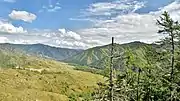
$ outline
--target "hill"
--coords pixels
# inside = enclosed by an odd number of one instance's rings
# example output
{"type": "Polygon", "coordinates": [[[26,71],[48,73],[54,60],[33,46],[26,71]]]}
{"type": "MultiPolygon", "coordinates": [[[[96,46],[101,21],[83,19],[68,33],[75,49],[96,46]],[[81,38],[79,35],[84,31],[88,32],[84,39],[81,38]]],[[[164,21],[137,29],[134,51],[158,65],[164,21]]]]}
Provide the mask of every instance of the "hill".
{"type": "Polygon", "coordinates": [[[104,81],[102,76],[86,72],[78,71],[74,70],[74,67],[69,65],[65,63],[59,62],[52,60],[44,59],[30,56],[26,56],[25,54],[17,52],[18,51],[13,51],[13,49],[2,49],[1,47],[0,52],[0,92],[0,100],[5,101],[75,101],[88,100],[90,97],[92,91],[97,87],[96,83],[100,81],[104,81]]]}
{"type": "MultiPolygon", "coordinates": [[[[104,66],[106,66],[108,59],[109,61],[110,53],[111,45],[106,45],[104,46],[96,47],[89,49],[86,50],[74,56],[64,60],[65,62],[78,64],[81,65],[89,66],[95,68],[104,68],[104,66]]],[[[126,49],[130,48],[132,50],[137,51],[141,51],[141,48],[151,45],[156,47],[158,45],[152,44],[148,44],[136,41],[137,42],[133,42],[124,44],[115,44],[114,47],[115,48],[114,51],[114,55],[117,56],[123,53],[126,49]]]]}
{"type": "Polygon", "coordinates": [[[12,44],[6,43],[4,44],[0,44],[0,48],[5,48],[17,50],[19,51],[20,50],[27,54],[31,55],[38,56],[51,59],[58,60],[63,60],[75,55],[83,50],[69,49],[65,48],[53,47],[47,45],[39,44],[12,44]]]}

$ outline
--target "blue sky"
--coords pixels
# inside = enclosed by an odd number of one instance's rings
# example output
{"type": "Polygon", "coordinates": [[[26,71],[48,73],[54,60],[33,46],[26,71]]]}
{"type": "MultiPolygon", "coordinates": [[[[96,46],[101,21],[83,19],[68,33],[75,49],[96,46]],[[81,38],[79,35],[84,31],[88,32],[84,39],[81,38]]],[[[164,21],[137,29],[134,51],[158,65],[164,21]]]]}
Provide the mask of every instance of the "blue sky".
{"type": "MultiPolygon", "coordinates": [[[[3,0],[1,0],[0,7],[0,8],[2,12],[0,12],[0,16],[6,19],[9,19],[8,14],[12,12],[11,11],[15,9],[17,10],[26,11],[36,14],[36,16],[38,16],[36,20],[31,23],[31,24],[20,21],[11,20],[13,24],[17,26],[22,25],[27,28],[29,29],[33,28],[44,29],[54,29],[63,28],[74,29],[91,26],[88,24],[92,24],[90,22],[80,21],[74,21],[69,19],[78,17],[81,13],[82,10],[87,8],[90,4],[100,2],[113,1],[111,0],[17,0],[17,1],[13,3],[3,2],[3,0]],[[46,11],[42,12],[38,12],[43,9],[41,8],[44,6],[51,8],[50,5],[54,6],[58,6],[62,8],[54,12],[50,12],[46,11]],[[43,23],[46,22],[46,24],[43,23]],[[59,3],[58,5],[56,4],[59,3]]],[[[139,1],[143,1],[147,2],[147,3],[146,7],[143,8],[136,11],[138,13],[146,13],[150,11],[158,10],[158,8],[165,6],[175,0],[151,0],[147,1],[143,0],[139,0],[139,1]]]]}
{"type": "Polygon", "coordinates": [[[86,8],[90,4],[96,1],[88,0],[81,0],[80,2],[69,0],[29,0],[18,0],[14,3],[3,2],[3,0],[0,1],[2,1],[0,4],[0,10],[1,8],[3,12],[0,12],[0,16],[5,18],[9,20],[8,15],[14,9],[23,11],[27,11],[35,14],[38,16],[36,20],[31,24],[22,22],[23,21],[12,21],[13,24],[18,25],[22,25],[28,28],[49,29],[65,28],[72,29],[80,28],[86,26],[86,24],[89,24],[89,22],[75,21],[69,20],[69,18],[79,16],[81,10],[86,8]],[[58,10],[53,12],[46,11],[40,12],[40,10],[43,10],[43,6],[45,6],[49,8],[49,9],[57,6],[62,8],[58,10]],[[44,22],[46,22],[49,21],[48,24],[44,24],[44,22]],[[51,4],[53,7],[50,7],[51,4]],[[59,3],[58,5],[56,4],[59,3]]]}
{"type": "Polygon", "coordinates": [[[154,19],[158,17],[164,10],[170,11],[173,17],[178,20],[180,8],[180,4],[178,0],[0,0],[0,10],[1,8],[0,17],[0,35],[1,43],[5,42],[16,43],[28,44],[33,43],[41,43],[50,45],[54,46],[70,48],[87,48],[106,44],[110,41],[103,41],[113,35],[117,40],[122,40],[117,42],[121,43],[133,41],[153,42],[154,40],[158,40],[157,35],[159,39],[159,37],[155,31],[158,27],[154,27],[154,19]],[[143,31],[136,30],[146,27],[153,27],[154,30],[146,29],[143,31]],[[146,16],[149,21],[145,22],[146,16]],[[142,33],[148,33],[146,36],[142,33]],[[152,38],[152,40],[148,40],[146,39],[152,38]],[[142,34],[137,34],[141,32],[142,34]]]}

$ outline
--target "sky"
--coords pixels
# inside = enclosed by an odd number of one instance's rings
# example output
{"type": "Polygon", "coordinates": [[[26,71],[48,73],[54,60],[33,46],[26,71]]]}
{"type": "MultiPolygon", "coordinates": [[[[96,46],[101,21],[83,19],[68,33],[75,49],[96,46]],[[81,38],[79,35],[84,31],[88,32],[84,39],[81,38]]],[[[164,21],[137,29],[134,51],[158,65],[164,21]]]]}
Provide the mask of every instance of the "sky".
{"type": "Polygon", "coordinates": [[[0,43],[28,44],[35,44],[39,43],[57,47],[77,49],[85,49],[97,46],[105,45],[111,43],[111,37],[115,37],[115,43],[126,43],[134,41],[139,41],[143,42],[150,43],[157,41],[163,37],[163,35],[157,33],[159,28],[156,24],[156,21],[159,17],[164,11],[168,11],[171,17],[175,20],[180,20],[180,0],[0,0],[0,43]]]}

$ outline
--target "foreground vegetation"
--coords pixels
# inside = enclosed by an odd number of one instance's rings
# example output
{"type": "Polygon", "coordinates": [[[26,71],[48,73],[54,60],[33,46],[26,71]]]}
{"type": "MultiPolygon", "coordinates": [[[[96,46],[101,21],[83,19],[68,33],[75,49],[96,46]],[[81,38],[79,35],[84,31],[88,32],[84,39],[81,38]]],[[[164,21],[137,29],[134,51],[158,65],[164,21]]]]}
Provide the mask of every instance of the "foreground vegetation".
{"type": "MultiPolygon", "coordinates": [[[[144,46],[137,50],[133,50],[130,48],[126,48],[125,52],[121,53],[116,59],[116,54],[111,54],[111,61],[108,62],[107,67],[113,64],[114,70],[112,67],[110,71],[114,71],[109,75],[110,79],[109,82],[103,83],[99,83],[99,89],[97,89],[93,100],[98,101],[154,101],[180,101],[180,56],[179,52],[180,46],[179,48],[180,42],[180,25],[178,21],[173,21],[168,13],[164,12],[161,17],[157,21],[157,23],[160,27],[159,33],[166,34],[166,37],[159,42],[161,48],[157,48],[152,46],[144,46]],[[121,71],[115,68],[117,60],[121,60],[121,71]]],[[[115,48],[112,42],[111,48],[115,48]]]]}
{"type": "Polygon", "coordinates": [[[1,66],[0,73],[0,101],[83,101],[81,100],[87,101],[92,97],[92,93],[97,86],[97,82],[102,81],[103,81],[103,77],[102,76],[86,72],[85,72],[74,70],[74,66],[71,66],[67,64],[50,60],[38,58],[36,57],[28,56],[11,49],[2,49],[1,47],[0,54],[0,68],[1,66]]]}

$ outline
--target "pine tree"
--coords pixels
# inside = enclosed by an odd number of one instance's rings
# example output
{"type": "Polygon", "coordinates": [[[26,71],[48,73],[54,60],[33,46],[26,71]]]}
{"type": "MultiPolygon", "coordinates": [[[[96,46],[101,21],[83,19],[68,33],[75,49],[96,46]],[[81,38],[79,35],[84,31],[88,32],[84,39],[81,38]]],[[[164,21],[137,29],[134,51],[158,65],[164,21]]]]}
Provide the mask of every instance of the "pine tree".
{"type": "Polygon", "coordinates": [[[167,35],[167,36],[165,41],[169,43],[170,43],[171,47],[170,53],[171,55],[170,64],[171,64],[170,68],[171,66],[170,79],[170,100],[173,101],[174,97],[174,90],[175,90],[173,85],[174,83],[174,72],[175,68],[174,70],[175,60],[175,40],[177,39],[179,27],[177,26],[179,26],[178,22],[175,22],[173,21],[168,13],[168,12],[165,11],[160,18],[160,20],[157,20],[157,24],[159,25],[161,29],[157,32],[162,33],[167,35]]]}

